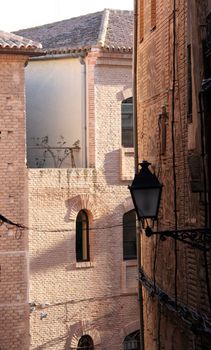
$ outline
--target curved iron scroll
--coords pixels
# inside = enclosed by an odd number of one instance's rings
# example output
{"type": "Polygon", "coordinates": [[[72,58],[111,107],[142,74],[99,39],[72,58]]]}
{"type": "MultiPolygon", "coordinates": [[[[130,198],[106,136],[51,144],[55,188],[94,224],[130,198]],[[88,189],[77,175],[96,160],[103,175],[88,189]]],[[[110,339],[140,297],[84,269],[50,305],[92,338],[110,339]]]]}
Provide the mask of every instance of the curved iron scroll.
{"type": "Polygon", "coordinates": [[[149,237],[153,235],[160,235],[160,240],[164,241],[167,237],[171,237],[184,243],[192,246],[193,247],[203,251],[208,251],[211,247],[211,228],[182,229],[180,230],[171,230],[159,231],[155,232],[149,227],[148,226],[145,230],[146,236],[149,237]]]}

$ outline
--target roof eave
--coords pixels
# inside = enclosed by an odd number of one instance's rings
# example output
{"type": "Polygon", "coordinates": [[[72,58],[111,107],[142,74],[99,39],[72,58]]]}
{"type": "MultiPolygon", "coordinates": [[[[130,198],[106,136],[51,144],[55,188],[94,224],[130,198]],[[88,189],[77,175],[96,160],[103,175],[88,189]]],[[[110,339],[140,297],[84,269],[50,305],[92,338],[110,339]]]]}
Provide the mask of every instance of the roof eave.
{"type": "Polygon", "coordinates": [[[34,48],[19,48],[15,47],[11,48],[7,47],[0,47],[0,54],[20,55],[22,55],[31,57],[38,56],[42,56],[46,55],[46,51],[40,49],[34,48]]]}
{"type": "Polygon", "coordinates": [[[72,54],[76,53],[78,54],[82,53],[80,54],[85,54],[85,53],[90,51],[91,50],[91,46],[87,46],[89,47],[73,48],[67,48],[69,47],[61,48],[57,48],[47,49],[46,52],[47,55],[56,54],[72,54]]]}
{"type": "Polygon", "coordinates": [[[133,48],[131,47],[113,46],[105,46],[101,48],[104,51],[109,52],[113,52],[118,53],[116,52],[123,53],[131,53],[133,52],[133,48]]]}

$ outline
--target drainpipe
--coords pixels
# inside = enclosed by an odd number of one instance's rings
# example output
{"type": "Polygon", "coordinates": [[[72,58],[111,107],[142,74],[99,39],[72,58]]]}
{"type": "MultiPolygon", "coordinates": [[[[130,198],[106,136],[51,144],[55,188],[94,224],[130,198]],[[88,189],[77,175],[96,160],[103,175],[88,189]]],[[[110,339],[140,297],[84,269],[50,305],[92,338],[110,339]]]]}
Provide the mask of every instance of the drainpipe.
{"type": "Polygon", "coordinates": [[[87,72],[85,59],[82,56],[80,59],[80,63],[82,64],[83,68],[83,76],[82,80],[83,88],[82,109],[83,117],[83,142],[83,159],[82,159],[84,168],[85,167],[86,169],[88,165],[87,164],[87,81],[86,76],[87,72]]]}
{"type": "MultiPolygon", "coordinates": [[[[135,173],[137,174],[139,170],[138,167],[139,160],[138,155],[138,138],[137,115],[137,27],[138,5],[138,0],[134,0],[134,30],[133,53],[133,115],[134,135],[133,133],[134,139],[134,147],[135,169],[135,173]]],[[[144,324],[143,301],[143,294],[142,285],[139,279],[139,272],[141,268],[141,260],[142,262],[141,253],[141,228],[140,223],[137,228],[136,243],[137,241],[137,254],[138,276],[138,292],[139,310],[140,332],[140,350],[145,350],[144,339],[144,324]]]]}

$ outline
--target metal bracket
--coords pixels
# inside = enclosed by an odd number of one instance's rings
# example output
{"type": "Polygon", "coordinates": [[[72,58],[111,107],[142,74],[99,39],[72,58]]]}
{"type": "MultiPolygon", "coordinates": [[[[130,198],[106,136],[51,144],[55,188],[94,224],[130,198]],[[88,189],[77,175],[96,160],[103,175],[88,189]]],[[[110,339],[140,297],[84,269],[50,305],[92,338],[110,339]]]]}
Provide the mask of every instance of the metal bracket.
{"type": "Polygon", "coordinates": [[[146,236],[149,237],[153,235],[160,235],[160,240],[164,241],[165,240],[169,237],[170,237],[177,240],[203,251],[207,251],[211,249],[211,228],[200,228],[192,229],[194,228],[189,229],[173,230],[160,231],[154,232],[150,227],[146,227],[145,232],[146,236]]]}

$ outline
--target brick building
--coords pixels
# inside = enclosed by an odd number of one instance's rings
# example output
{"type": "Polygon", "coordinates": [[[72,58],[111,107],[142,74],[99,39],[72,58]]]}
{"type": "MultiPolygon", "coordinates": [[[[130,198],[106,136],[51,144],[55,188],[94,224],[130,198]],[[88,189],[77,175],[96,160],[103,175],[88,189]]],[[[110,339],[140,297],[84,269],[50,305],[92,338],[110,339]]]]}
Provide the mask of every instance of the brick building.
{"type": "Polygon", "coordinates": [[[18,223],[27,224],[27,188],[25,158],[25,95],[24,68],[30,56],[41,55],[41,44],[32,41],[13,34],[0,31],[0,72],[1,78],[0,101],[0,117],[1,121],[0,138],[1,148],[0,171],[1,176],[0,193],[0,210],[1,216],[0,241],[0,349],[25,350],[29,348],[29,319],[28,296],[28,241],[27,232],[10,223],[18,223]],[[10,218],[11,222],[5,222],[5,218],[10,218]]]}
{"type": "MultiPolygon", "coordinates": [[[[41,41],[47,56],[31,60],[26,70],[26,98],[28,145],[32,139],[40,140],[28,150],[28,189],[29,255],[30,262],[29,275],[30,321],[31,349],[77,349],[81,348],[92,349],[138,349],[138,335],[139,325],[137,293],[137,279],[135,215],[127,187],[134,174],[134,154],[132,132],[132,69],[133,13],[128,11],[107,10],[96,13],[42,26],[19,31],[17,34],[41,41]],[[71,161],[49,164],[45,153],[51,151],[55,160],[57,149],[72,153],[71,161]],[[45,150],[44,162],[34,162],[30,156],[31,148],[36,152],[45,150]],[[53,143],[60,135],[64,136],[66,145],[62,148],[53,143]],[[80,139],[80,143],[76,151],[72,146],[76,139],[80,139]]],[[[40,160],[38,152],[34,157],[40,160]]]]}
{"type": "Polygon", "coordinates": [[[146,349],[154,350],[163,349],[211,349],[211,291],[210,247],[205,242],[205,237],[209,240],[210,231],[203,231],[204,227],[210,227],[210,192],[209,188],[210,170],[210,80],[210,1],[136,0],[135,5],[135,17],[137,21],[135,25],[136,48],[135,53],[135,66],[138,132],[138,153],[139,161],[144,159],[152,163],[151,168],[163,184],[162,197],[159,218],[154,231],[171,230],[179,240],[168,237],[163,241],[159,239],[159,235],[153,235],[149,238],[141,234],[142,265],[140,277],[143,293],[144,344],[146,349]]]}

